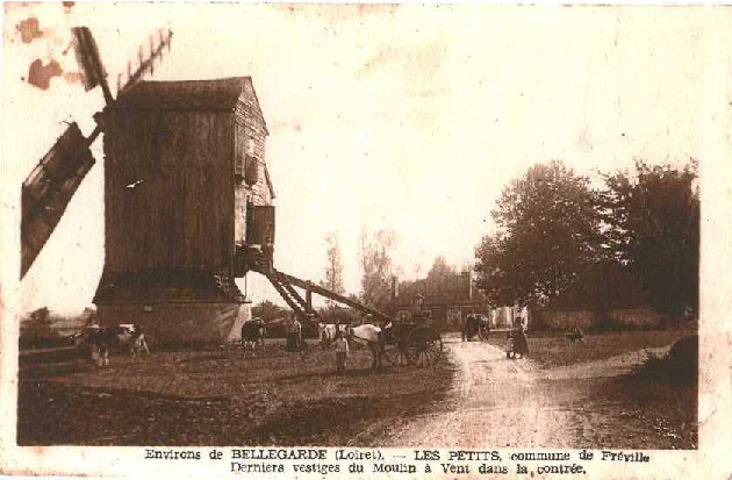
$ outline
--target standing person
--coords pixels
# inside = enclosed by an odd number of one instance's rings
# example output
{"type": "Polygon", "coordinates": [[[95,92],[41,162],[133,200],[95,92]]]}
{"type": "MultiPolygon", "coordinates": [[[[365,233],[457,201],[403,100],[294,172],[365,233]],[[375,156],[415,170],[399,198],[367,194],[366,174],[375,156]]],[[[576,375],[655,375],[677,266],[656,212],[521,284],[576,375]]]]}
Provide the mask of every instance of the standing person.
{"type": "Polygon", "coordinates": [[[338,329],[334,343],[335,348],[336,352],[336,369],[337,373],[345,372],[346,364],[346,360],[349,350],[348,342],[341,331],[338,329]]]}
{"type": "Polygon", "coordinates": [[[524,325],[521,317],[517,317],[515,324],[516,325],[514,343],[514,350],[515,354],[519,354],[522,356],[519,358],[524,358],[524,356],[529,354],[529,347],[524,325]]]}
{"type": "Polygon", "coordinates": [[[514,329],[509,332],[507,336],[507,340],[506,353],[507,359],[515,359],[516,334],[516,330],[514,329]]]}
{"type": "Polygon", "coordinates": [[[134,323],[133,330],[135,338],[132,349],[133,351],[133,355],[136,356],[142,353],[149,354],[150,352],[146,341],[145,336],[140,325],[134,323]]]}
{"type": "Polygon", "coordinates": [[[302,351],[302,328],[301,324],[295,316],[292,326],[293,342],[294,351],[302,351]]]}

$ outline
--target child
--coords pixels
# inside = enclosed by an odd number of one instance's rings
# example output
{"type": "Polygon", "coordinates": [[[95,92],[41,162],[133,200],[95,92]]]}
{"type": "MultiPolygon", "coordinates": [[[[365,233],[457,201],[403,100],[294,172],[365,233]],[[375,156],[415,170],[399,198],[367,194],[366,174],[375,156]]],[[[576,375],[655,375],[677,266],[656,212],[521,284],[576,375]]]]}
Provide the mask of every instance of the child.
{"type": "Polygon", "coordinates": [[[515,354],[516,334],[514,329],[508,333],[507,339],[507,343],[506,352],[507,359],[515,359],[515,354]]]}
{"type": "Polygon", "coordinates": [[[334,346],[336,351],[336,361],[337,373],[342,373],[345,369],[346,358],[349,350],[348,342],[341,331],[337,331],[336,338],[334,342],[334,346]]]}

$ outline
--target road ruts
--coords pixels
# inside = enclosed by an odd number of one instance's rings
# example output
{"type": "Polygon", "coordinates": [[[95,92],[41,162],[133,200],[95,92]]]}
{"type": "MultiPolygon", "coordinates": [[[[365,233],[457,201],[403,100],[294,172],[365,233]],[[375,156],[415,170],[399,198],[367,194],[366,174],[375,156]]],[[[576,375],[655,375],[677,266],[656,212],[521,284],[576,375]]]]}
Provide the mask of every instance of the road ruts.
{"type": "Polygon", "coordinates": [[[452,392],[453,400],[448,410],[414,419],[402,432],[394,432],[383,445],[396,447],[425,446],[449,448],[458,447],[467,448],[488,447],[515,448],[568,447],[572,445],[572,435],[574,419],[571,412],[552,399],[557,396],[548,394],[546,385],[536,379],[538,373],[530,360],[509,360],[501,349],[482,342],[461,342],[459,338],[447,337],[445,344],[449,358],[460,368],[452,392]]]}

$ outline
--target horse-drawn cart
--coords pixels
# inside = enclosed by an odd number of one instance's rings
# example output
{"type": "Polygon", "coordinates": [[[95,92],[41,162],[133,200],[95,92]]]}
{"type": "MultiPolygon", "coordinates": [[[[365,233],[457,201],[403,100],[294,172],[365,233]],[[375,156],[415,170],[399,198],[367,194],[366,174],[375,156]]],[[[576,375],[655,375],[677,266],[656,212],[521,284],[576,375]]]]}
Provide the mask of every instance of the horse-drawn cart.
{"type": "Polygon", "coordinates": [[[385,330],[384,347],[384,356],[391,365],[412,365],[421,367],[434,365],[441,357],[443,353],[443,345],[440,333],[428,325],[425,317],[415,316],[408,320],[393,322],[390,328],[385,330]]]}
{"type": "Polygon", "coordinates": [[[476,336],[479,341],[488,341],[490,332],[490,321],[485,315],[479,314],[471,314],[473,313],[467,315],[463,326],[462,337],[463,341],[472,341],[476,336]]]}
{"type": "Polygon", "coordinates": [[[312,308],[312,292],[355,309],[373,320],[370,330],[354,334],[354,330],[360,327],[349,328],[349,340],[359,341],[369,345],[374,356],[374,368],[380,367],[381,354],[377,353],[383,348],[383,355],[391,365],[402,365],[429,366],[435,364],[443,355],[443,346],[440,332],[428,325],[427,317],[418,312],[408,320],[397,321],[377,310],[352,299],[336,293],[314,283],[302,280],[274,269],[270,268],[259,272],[265,274],[275,288],[296,314],[304,322],[318,322],[318,315],[312,308]],[[305,291],[305,298],[292,287],[297,287],[305,291]]]}

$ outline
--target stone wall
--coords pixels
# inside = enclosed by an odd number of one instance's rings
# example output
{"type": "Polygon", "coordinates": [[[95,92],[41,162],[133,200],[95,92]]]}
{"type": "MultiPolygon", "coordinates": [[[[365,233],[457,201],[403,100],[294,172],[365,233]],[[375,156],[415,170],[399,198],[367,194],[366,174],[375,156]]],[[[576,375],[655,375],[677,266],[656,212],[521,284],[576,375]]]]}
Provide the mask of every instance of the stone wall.
{"type": "Polygon", "coordinates": [[[570,311],[543,311],[538,314],[539,324],[542,328],[558,330],[569,330],[575,327],[583,329],[600,328],[627,328],[634,329],[655,327],[659,325],[661,317],[650,309],[619,309],[605,312],[599,312],[586,310],[570,311]]]}

